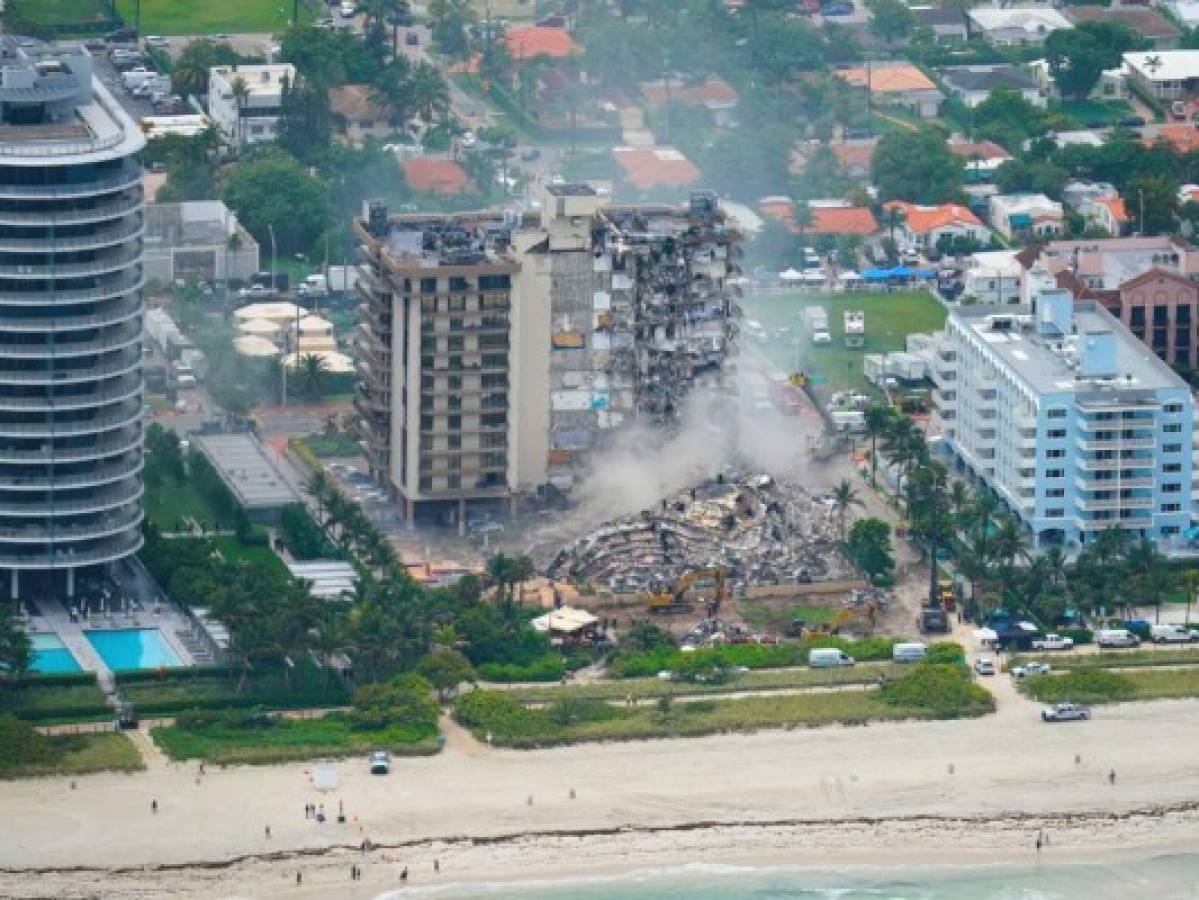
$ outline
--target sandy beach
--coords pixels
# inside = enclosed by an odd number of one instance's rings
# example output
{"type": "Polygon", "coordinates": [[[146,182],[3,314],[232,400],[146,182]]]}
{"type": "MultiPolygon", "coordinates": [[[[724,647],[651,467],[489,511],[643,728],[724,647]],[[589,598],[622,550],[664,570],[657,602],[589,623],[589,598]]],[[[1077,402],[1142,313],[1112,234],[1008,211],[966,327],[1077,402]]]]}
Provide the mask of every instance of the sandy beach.
{"type": "Polygon", "coordinates": [[[201,778],[195,765],[175,766],[155,754],[146,773],[136,775],[19,781],[0,784],[7,826],[0,844],[0,895],[7,897],[319,897],[370,897],[397,886],[400,868],[409,867],[409,891],[444,883],[543,878],[689,862],[876,865],[1030,861],[1038,828],[1048,830],[1055,861],[1190,849],[1199,835],[1199,705],[1190,700],[1104,707],[1089,724],[1044,725],[1028,702],[1002,703],[998,715],[972,721],[904,723],[574,747],[530,752],[492,750],[450,724],[447,751],[436,757],[397,761],[390,776],[372,778],[360,758],[336,762],[337,787],[324,793],[312,788],[310,765],[211,769],[201,778]],[[306,803],[322,804],[331,821],[320,825],[303,815],[306,803]],[[364,880],[350,883],[351,863],[364,865],[364,880]],[[378,848],[364,856],[359,848],[365,836],[378,848]],[[344,804],[347,823],[335,822],[338,803],[344,804]]]}

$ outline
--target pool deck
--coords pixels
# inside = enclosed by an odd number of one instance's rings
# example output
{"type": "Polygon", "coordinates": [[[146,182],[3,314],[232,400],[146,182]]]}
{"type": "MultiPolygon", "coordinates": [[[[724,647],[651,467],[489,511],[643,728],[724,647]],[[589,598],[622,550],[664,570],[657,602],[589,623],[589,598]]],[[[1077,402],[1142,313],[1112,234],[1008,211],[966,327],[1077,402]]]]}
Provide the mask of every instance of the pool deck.
{"type": "Polygon", "coordinates": [[[99,684],[104,691],[109,692],[114,688],[113,674],[87,639],[79,622],[72,622],[68,612],[56,598],[42,597],[37,601],[43,623],[56,633],[84,670],[96,673],[99,684]]]}

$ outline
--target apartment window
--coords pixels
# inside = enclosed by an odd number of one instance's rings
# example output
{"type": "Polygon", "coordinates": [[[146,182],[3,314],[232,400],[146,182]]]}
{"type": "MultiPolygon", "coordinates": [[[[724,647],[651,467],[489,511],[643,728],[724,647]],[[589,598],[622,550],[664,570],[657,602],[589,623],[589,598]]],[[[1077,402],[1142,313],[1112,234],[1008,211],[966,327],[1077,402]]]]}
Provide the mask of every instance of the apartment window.
{"type": "Polygon", "coordinates": [[[421,294],[435,294],[437,290],[437,279],[435,278],[422,278],[420,281],[421,294]]]}
{"type": "Polygon", "coordinates": [[[1045,490],[1045,498],[1063,498],[1065,493],[1063,488],[1053,488],[1045,490]]]}
{"type": "Polygon", "coordinates": [[[1055,449],[1050,449],[1045,452],[1045,457],[1049,459],[1057,459],[1064,458],[1065,454],[1065,450],[1060,448],[1055,449]]]}
{"type": "Polygon", "coordinates": [[[461,430],[461,415],[450,415],[448,418],[448,426],[449,430],[461,430]]]}
{"type": "Polygon", "coordinates": [[[1187,305],[1180,305],[1175,308],[1175,321],[1177,326],[1189,326],[1191,322],[1191,306],[1187,305]]]}
{"type": "Polygon", "coordinates": [[[420,383],[422,390],[430,390],[434,388],[435,381],[433,376],[429,375],[422,375],[420,383]]]}
{"type": "Polygon", "coordinates": [[[461,435],[452,435],[448,437],[448,445],[449,449],[456,450],[461,449],[462,440],[461,435]]]}
{"type": "MultiPolygon", "coordinates": [[[[460,312],[465,311],[466,305],[466,298],[461,296],[453,296],[449,298],[448,308],[452,312],[460,312]]],[[[454,290],[453,285],[453,281],[457,279],[451,279],[451,290],[454,290]]]]}
{"type": "Polygon", "coordinates": [[[501,368],[507,366],[507,354],[486,354],[482,356],[482,363],[484,367],[493,368],[501,368]]]}
{"type": "Polygon", "coordinates": [[[432,431],[434,427],[434,420],[432,415],[422,415],[420,420],[421,424],[421,431],[432,431]]]}
{"type": "Polygon", "coordinates": [[[478,280],[479,291],[488,291],[507,290],[510,286],[510,276],[506,274],[498,275],[481,275],[478,280]]]}
{"type": "Polygon", "coordinates": [[[447,344],[449,352],[462,352],[464,349],[464,337],[460,336],[450,336],[447,344]]]}
{"type": "Polygon", "coordinates": [[[424,476],[419,479],[419,490],[425,492],[432,491],[432,478],[429,476],[424,476]]]}
{"type": "Polygon", "coordinates": [[[1168,423],[1163,426],[1163,432],[1172,434],[1175,433],[1181,433],[1182,429],[1182,423],[1168,423]]]}
{"type": "Polygon", "coordinates": [[[459,375],[452,375],[448,377],[448,387],[452,390],[460,390],[462,386],[462,377],[459,375]]]}
{"type": "Polygon", "coordinates": [[[1190,354],[1189,347],[1176,347],[1176,350],[1174,356],[1174,363],[1185,366],[1189,364],[1190,354]]]}
{"type": "Polygon", "coordinates": [[[1181,463],[1167,463],[1162,466],[1162,473],[1180,473],[1182,469],[1181,463]]]}
{"type": "Polygon", "coordinates": [[[1060,478],[1064,477],[1064,470],[1060,468],[1054,468],[1045,470],[1045,476],[1048,478],[1060,478]]]}
{"type": "Polygon", "coordinates": [[[1154,328],[1153,333],[1152,344],[1155,351],[1165,350],[1168,339],[1168,330],[1165,328],[1154,328]]]}
{"type": "Polygon", "coordinates": [[[1046,437],[1049,439],[1061,439],[1066,437],[1066,429],[1052,429],[1047,432],[1046,437]]]}
{"type": "Polygon", "coordinates": [[[1180,533],[1180,526],[1169,526],[1161,528],[1161,534],[1164,536],[1172,536],[1180,533]]]}
{"type": "MultiPolygon", "coordinates": [[[[465,293],[468,289],[468,283],[466,277],[456,276],[452,276],[449,280],[449,289],[451,293],[465,293]]],[[[464,304],[464,298],[459,298],[464,304]]]]}
{"type": "Polygon", "coordinates": [[[1189,347],[1190,343],[1190,329],[1186,327],[1177,327],[1175,333],[1175,344],[1179,347],[1189,347]]]}
{"type": "Polygon", "coordinates": [[[1160,505],[1160,512],[1165,513],[1176,513],[1181,511],[1181,505],[1177,503],[1164,503],[1160,505]]]}
{"type": "Polygon", "coordinates": [[[1161,486],[1161,492],[1165,494],[1181,493],[1181,483],[1168,483],[1161,486]]]}
{"type": "Polygon", "coordinates": [[[1170,414],[1178,414],[1182,412],[1183,408],[1182,404],[1176,403],[1167,403],[1163,408],[1165,413],[1170,414]]]}
{"type": "Polygon", "coordinates": [[[461,488],[461,477],[457,474],[448,476],[447,481],[447,488],[455,490],[461,488]]]}
{"type": "Polygon", "coordinates": [[[1065,512],[1063,508],[1051,508],[1046,510],[1046,518],[1064,518],[1065,512]]]}
{"type": "Polygon", "coordinates": [[[1182,451],[1182,443],[1167,443],[1162,445],[1162,452],[1167,453],[1178,453],[1182,451]]]}
{"type": "Polygon", "coordinates": [[[1153,309],[1153,324],[1156,326],[1164,326],[1169,324],[1169,306],[1155,305],[1153,309]]]}
{"type": "Polygon", "coordinates": [[[1067,410],[1064,408],[1052,408],[1047,411],[1047,418],[1052,419],[1062,419],[1067,417],[1067,410]]]}
{"type": "Polygon", "coordinates": [[[1137,306],[1131,309],[1130,323],[1132,327],[1136,327],[1143,328],[1146,324],[1144,307],[1137,306]]]}

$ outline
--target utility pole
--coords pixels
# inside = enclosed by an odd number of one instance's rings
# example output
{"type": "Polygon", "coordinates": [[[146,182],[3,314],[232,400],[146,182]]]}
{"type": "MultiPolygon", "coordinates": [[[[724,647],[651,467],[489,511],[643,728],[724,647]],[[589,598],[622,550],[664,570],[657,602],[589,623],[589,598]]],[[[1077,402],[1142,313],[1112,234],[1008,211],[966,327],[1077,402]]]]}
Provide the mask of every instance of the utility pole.
{"type": "Polygon", "coordinates": [[[866,64],[866,99],[867,121],[867,136],[873,138],[872,106],[872,59],[867,55],[866,64]]]}
{"type": "Polygon", "coordinates": [[[1138,189],[1139,203],[1139,217],[1140,231],[1142,237],[1146,235],[1145,213],[1145,208],[1144,193],[1143,189],[1138,189]]]}

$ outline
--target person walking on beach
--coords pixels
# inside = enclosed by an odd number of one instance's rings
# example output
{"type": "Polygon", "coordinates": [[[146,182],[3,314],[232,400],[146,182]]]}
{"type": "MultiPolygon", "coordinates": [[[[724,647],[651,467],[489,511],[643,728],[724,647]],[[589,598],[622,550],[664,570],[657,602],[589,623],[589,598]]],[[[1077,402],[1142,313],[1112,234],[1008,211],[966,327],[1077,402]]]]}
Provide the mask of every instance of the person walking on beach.
{"type": "Polygon", "coordinates": [[[433,863],[433,868],[435,873],[439,873],[440,869],[439,864],[439,860],[435,859],[433,863]]]}
{"type": "Polygon", "coordinates": [[[265,827],[265,838],[270,840],[271,836],[271,829],[268,823],[265,827]]]}
{"type": "Polygon", "coordinates": [[[296,876],[296,885],[299,886],[302,884],[302,872],[297,871],[296,876]]]}
{"type": "Polygon", "coordinates": [[[405,865],[401,872],[400,877],[401,882],[406,882],[408,878],[408,869],[405,865]]]}
{"type": "Polygon", "coordinates": [[[1109,773],[1109,783],[1113,786],[1116,782],[1116,772],[1113,767],[1109,773]]]}
{"type": "Polygon", "coordinates": [[[158,803],[156,799],[152,799],[151,806],[152,814],[156,814],[158,810],[158,803]]]}
{"type": "Polygon", "coordinates": [[[1039,833],[1035,841],[1035,845],[1036,851],[1039,857],[1042,848],[1043,843],[1041,834],[1039,833]]]}

